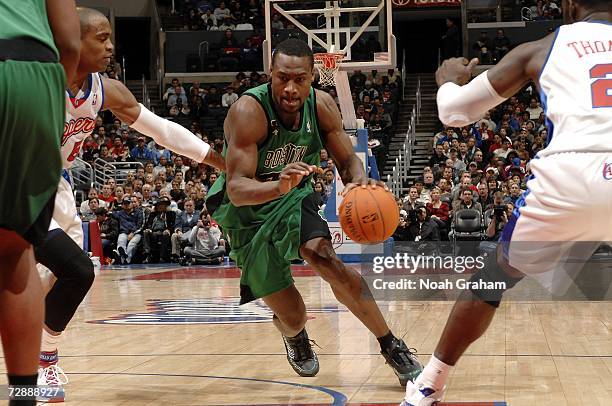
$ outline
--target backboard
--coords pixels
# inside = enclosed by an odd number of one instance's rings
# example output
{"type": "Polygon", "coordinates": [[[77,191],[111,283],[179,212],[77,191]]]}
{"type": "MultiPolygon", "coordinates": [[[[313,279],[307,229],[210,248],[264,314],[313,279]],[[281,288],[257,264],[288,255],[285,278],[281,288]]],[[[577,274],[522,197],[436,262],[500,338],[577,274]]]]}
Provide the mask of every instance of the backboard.
{"type": "Polygon", "coordinates": [[[396,67],[395,38],[392,33],[392,0],[311,1],[289,0],[265,0],[265,17],[266,39],[263,44],[264,62],[264,70],[269,73],[272,54],[277,44],[290,37],[300,38],[310,45],[314,53],[331,52],[345,52],[345,57],[339,69],[343,71],[354,71],[385,70],[396,67]]]}

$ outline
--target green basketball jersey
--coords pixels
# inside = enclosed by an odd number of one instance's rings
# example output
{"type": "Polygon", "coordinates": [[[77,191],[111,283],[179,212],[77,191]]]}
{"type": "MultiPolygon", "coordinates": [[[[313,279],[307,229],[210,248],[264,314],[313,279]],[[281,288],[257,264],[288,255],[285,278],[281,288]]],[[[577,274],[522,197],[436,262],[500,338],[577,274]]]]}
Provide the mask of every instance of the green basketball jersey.
{"type": "Polygon", "coordinates": [[[31,37],[43,43],[53,50],[58,54],[48,20],[45,0],[0,0],[0,38],[5,39],[21,37],[31,37]]]}
{"type": "MultiPolygon", "coordinates": [[[[317,120],[315,90],[311,88],[310,94],[305,102],[301,112],[301,126],[294,131],[285,127],[278,117],[272,99],[270,84],[264,84],[244,92],[243,97],[252,97],[257,100],[262,107],[267,117],[268,134],[265,140],[258,147],[258,164],[256,174],[256,179],[263,181],[277,180],[282,170],[289,164],[296,162],[302,162],[312,165],[318,166],[320,162],[320,152],[323,147],[317,120]]],[[[253,227],[265,221],[270,215],[272,211],[277,211],[276,206],[291,199],[291,195],[305,188],[312,190],[311,181],[312,175],[304,179],[301,184],[286,195],[273,201],[259,205],[238,207],[233,206],[226,195],[221,205],[214,214],[214,218],[224,227],[232,229],[253,227]]],[[[225,176],[221,176],[210,191],[209,196],[224,191],[225,176]]]]}
{"type": "MultiPolygon", "coordinates": [[[[267,203],[258,205],[237,207],[232,204],[225,191],[225,174],[222,174],[209,191],[207,202],[209,209],[214,209],[213,217],[222,227],[232,248],[230,256],[241,270],[241,285],[248,287],[249,294],[243,295],[242,303],[252,299],[248,296],[263,297],[288,287],[293,283],[290,268],[290,261],[299,257],[299,248],[301,243],[302,201],[314,192],[311,183],[312,175],[305,178],[300,184],[285,195],[267,203]]],[[[266,114],[268,122],[268,135],[258,148],[258,164],[256,172],[257,179],[261,181],[269,181],[278,179],[280,173],[288,164],[301,161],[313,165],[319,164],[321,150],[323,146],[317,121],[315,92],[312,88],[301,112],[301,124],[296,131],[285,128],[278,118],[272,101],[270,85],[265,84],[248,91],[241,97],[253,97],[259,102],[266,114]]]]}

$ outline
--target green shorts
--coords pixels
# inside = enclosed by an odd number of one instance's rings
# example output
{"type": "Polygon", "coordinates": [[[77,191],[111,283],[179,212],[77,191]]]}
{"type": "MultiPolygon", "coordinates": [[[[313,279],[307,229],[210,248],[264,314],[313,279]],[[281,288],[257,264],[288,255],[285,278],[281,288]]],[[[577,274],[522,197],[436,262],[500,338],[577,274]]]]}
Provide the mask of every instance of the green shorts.
{"type": "Polygon", "coordinates": [[[36,243],[45,236],[51,216],[47,212],[53,208],[52,200],[58,185],[62,166],[60,154],[60,144],[65,118],[65,76],[62,66],[58,63],[48,63],[7,60],[0,62],[0,228],[10,229],[25,237],[30,243],[36,243]]]}
{"type": "MultiPolygon", "coordinates": [[[[258,247],[251,247],[251,257],[241,268],[240,292],[241,296],[240,304],[244,304],[256,299],[267,296],[291,286],[294,282],[290,270],[291,260],[299,259],[299,247],[305,242],[318,237],[322,237],[331,240],[328,224],[321,214],[315,200],[313,193],[303,198],[301,204],[292,208],[283,216],[284,220],[277,224],[274,233],[268,241],[262,241],[258,247]]],[[[238,243],[251,240],[258,229],[245,229],[228,232],[230,243],[234,241],[238,243]]]]}

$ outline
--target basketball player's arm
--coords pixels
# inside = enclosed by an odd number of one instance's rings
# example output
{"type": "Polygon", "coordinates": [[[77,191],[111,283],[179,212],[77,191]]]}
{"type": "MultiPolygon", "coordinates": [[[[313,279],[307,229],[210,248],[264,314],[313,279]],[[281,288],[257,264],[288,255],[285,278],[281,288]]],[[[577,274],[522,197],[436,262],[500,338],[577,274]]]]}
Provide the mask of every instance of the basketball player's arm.
{"type": "Polygon", "coordinates": [[[225,163],[223,157],[202,140],[185,128],[178,124],[157,116],[141,104],[137,102],[134,96],[124,84],[117,80],[106,78],[102,78],[104,89],[104,108],[111,110],[120,120],[139,132],[154,139],[159,144],[178,154],[183,155],[198,162],[203,162],[225,171],[225,163]]]}
{"type": "Polygon", "coordinates": [[[553,36],[550,35],[540,40],[521,44],[508,53],[497,65],[468,82],[478,61],[474,59],[469,62],[464,58],[453,58],[446,60],[436,73],[436,79],[439,86],[437,100],[440,120],[446,125],[460,127],[470,124],[482,118],[487,111],[496,106],[515,94],[532,79],[536,82],[548,50],[552,44],[553,36]]]}
{"type": "Polygon", "coordinates": [[[364,186],[368,184],[386,186],[380,182],[368,179],[364,169],[364,164],[356,154],[353,146],[349,137],[344,130],[340,113],[336,104],[332,97],[328,93],[321,91],[317,91],[316,95],[317,99],[317,112],[318,118],[326,148],[336,164],[341,178],[345,186],[343,194],[347,193],[353,188],[360,185],[364,186]]]}
{"type": "Polygon", "coordinates": [[[277,199],[299,184],[302,178],[312,172],[315,168],[299,162],[288,165],[284,168],[277,181],[268,181],[262,182],[255,178],[258,164],[258,144],[267,137],[267,119],[263,110],[255,100],[250,97],[242,97],[232,105],[225,120],[224,128],[227,144],[226,156],[227,172],[226,170],[228,196],[233,205],[238,207],[242,206],[262,204],[277,199]]]}
{"type": "Polygon", "coordinates": [[[76,9],[75,0],[47,0],[46,3],[47,16],[54,40],[60,56],[60,62],[63,66],[66,75],[67,83],[71,83],[75,77],[79,61],[81,44],[80,39],[80,24],[76,9]]]}

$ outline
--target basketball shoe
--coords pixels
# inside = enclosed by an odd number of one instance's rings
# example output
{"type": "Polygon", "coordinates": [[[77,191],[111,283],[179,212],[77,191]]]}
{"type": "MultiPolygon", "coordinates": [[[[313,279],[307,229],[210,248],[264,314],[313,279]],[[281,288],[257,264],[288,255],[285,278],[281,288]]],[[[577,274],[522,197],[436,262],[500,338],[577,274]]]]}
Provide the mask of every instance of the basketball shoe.
{"type": "Polygon", "coordinates": [[[445,391],[445,387],[438,391],[428,387],[426,387],[421,383],[415,383],[411,381],[406,384],[406,395],[400,406],[429,406],[434,405],[441,401],[445,391]]]}
{"type": "Polygon", "coordinates": [[[423,366],[415,355],[416,351],[407,347],[403,340],[394,337],[389,345],[383,350],[380,351],[386,361],[392,368],[399,380],[401,385],[405,386],[408,381],[412,381],[423,371],[423,366]]]}
{"type": "Polygon", "coordinates": [[[287,337],[283,335],[283,339],[287,354],[287,359],[294,370],[299,376],[310,377],[315,376],[319,370],[319,363],[316,354],[313,350],[305,328],[295,337],[287,337]]]}
{"type": "Polygon", "coordinates": [[[49,387],[49,391],[48,396],[40,397],[36,398],[38,402],[47,403],[59,403],[64,402],[65,394],[63,386],[68,383],[68,379],[62,369],[57,365],[58,359],[57,351],[52,352],[41,352],[40,362],[39,364],[37,385],[49,387]]]}

